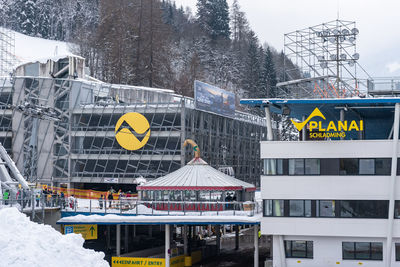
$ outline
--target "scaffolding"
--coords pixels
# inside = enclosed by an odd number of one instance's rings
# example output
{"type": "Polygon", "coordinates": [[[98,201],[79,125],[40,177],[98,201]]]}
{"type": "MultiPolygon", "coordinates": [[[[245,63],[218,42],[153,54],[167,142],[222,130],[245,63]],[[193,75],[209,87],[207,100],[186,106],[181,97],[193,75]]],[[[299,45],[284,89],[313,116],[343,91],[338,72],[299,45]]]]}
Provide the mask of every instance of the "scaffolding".
{"type": "Polygon", "coordinates": [[[15,32],[6,28],[0,27],[0,77],[3,76],[9,76],[12,71],[15,64],[15,32]]]}
{"type": "Polygon", "coordinates": [[[359,33],[355,21],[335,20],[289,33],[284,35],[284,52],[286,57],[284,57],[284,81],[276,84],[281,89],[285,97],[295,97],[299,98],[306,97],[337,98],[357,96],[367,93],[369,83],[372,79],[358,62],[360,55],[357,51],[356,43],[359,33]]]}

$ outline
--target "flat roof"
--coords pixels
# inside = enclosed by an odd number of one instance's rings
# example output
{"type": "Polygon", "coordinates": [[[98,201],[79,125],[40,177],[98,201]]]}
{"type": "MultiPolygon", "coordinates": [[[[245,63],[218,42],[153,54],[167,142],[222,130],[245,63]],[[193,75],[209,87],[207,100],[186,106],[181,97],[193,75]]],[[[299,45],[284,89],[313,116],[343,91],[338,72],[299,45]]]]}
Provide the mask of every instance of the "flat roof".
{"type": "Polygon", "coordinates": [[[392,127],[394,116],[394,105],[400,102],[400,97],[391,97],[373,98],[370,97],[366,98],[340,98],[318,99],[279,99],[275,98],[269,99],[244,99],[240,100],[240,104],[262,108],[269,106],[272,113],[288,115],[290,117],[302,121],[310,115],[317,107],[327,119],[320,122],[325,125],[330,121],[340,121],[340,111],[344,110],[345,120],[363,120],[365,127],[365,139],[387,139],[392,127]]]}
{"type": "Polygon", "coordinates": [[[253,225],[260,224],[261,218],[261,214],[250,217],[251,216],[244,216],[206,215],[198,216],[188,215],[184,216],[180,215],[160,216],[141,215],[135,216],[128,216],[112,214],[105,215],[80,215],[64,217],[57,221],[57,224],[67,225],[72,224],[88,224],[111,225],[116,225],[120,224],[127,225],[173,225],[177,224],[182,225],[201,225],[218,224],[253,225]]]}

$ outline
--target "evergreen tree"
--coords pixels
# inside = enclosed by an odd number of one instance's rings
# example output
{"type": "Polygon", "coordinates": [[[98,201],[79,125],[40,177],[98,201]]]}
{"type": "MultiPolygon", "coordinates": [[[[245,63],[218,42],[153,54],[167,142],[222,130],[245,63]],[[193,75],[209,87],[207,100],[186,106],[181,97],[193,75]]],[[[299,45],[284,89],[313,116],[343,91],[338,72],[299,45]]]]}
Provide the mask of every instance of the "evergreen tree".
{"type": "Polygon", "coordinates": [[[17,13],[17,20],[19,26],[20,24],[20,29],[22,33],[33,36],[36,35],[37,31],[37,11],[36,0],[21,0],[18,4],[20,9],[20,13],[17,13]]]}
{"type": "Polygon", "coordinates": [[[264,62],[262,76],[263,87],[264,91],[262,93],[264,97],[272,98],[277,97],[276,87],[277,81],[276,73],[275,68],[273,61],[273,56],[271,51],[269,47],[266,48],[264,62]]]}
{"type": "Polygon", "coordinates": [[[251,31],[249,38],[249,45],[246,59],[245,64],[245,73],[243,81],[243,88],[247,91],[248,97],[259,97],[260,95],[259,87],[260,83],[261,67],[258,40],[254,32],[251,31]]]}
{"type": "Polygon", "coordinates": [[[204,31],[210,35],[214,40],[221,37],[227,39],[230,37],[229,16],[229,8],[226,0],[198,0],[197,5],[198,12],[197,13],[198,18],[198,22],[204,31]]]}

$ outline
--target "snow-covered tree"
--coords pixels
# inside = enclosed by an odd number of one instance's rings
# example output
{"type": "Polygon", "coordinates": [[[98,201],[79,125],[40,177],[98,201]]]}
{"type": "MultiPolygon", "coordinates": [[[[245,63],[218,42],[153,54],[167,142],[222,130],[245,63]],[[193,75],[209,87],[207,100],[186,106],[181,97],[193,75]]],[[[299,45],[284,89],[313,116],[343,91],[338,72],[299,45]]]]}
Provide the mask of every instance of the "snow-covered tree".
{"type": "Polygon", "coordinates": [[[230,22],[229,13],[229,8],[226,0],[198,0],[197,5],[197,12],[198,22],[205,32],[209,34],[214,39],[220,38],[224,38],[228,39],[230,37],[230,33],[229,20],[230,22]]]}

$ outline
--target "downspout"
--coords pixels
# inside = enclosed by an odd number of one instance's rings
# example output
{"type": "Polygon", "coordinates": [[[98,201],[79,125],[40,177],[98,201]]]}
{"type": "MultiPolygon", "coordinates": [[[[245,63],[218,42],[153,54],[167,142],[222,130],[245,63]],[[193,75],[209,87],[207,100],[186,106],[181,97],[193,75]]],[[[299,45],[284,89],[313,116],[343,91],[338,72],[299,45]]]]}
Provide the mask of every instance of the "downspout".
{"type": "Polygon", "coordinates": [[[392,257],[392,246],[393,226],[394,220],[395,198],[396,183],[397,167],[398,141],[399,137],[399,123],[400,103],[396,103],[395,105],[394,124],[393,122],[394,127],[393,136],[392,156],[391,175],[389,190],[389,211],[388,215],[387,236],[387,254],[385,267],[391,267],[392,257]]]}

